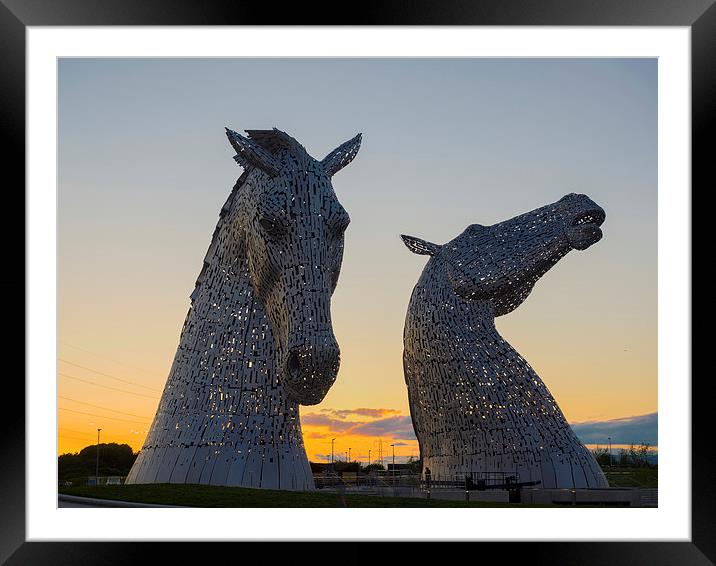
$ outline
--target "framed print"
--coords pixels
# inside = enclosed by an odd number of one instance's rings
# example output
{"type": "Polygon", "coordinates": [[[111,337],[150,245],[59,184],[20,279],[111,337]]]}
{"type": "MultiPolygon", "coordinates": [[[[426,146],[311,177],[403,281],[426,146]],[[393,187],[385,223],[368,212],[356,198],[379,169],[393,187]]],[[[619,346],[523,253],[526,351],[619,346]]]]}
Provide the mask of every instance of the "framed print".
{"type": "MultiPolygon", "coordinates": [[[[712,463],[706,446],[705,385],[691,376],[691,188],[709,173],[710,94],[714,92],[714,8],[710,2],[639,4],[572,2],[540,7],[493,3],[363,7],[350,22],[325,10],[290,8],[278,15],[258,6],[181,3],[87,5],[68,1],[59,6],[5,1],[0,7],[5,58],[3,100],[7,162],[26,186],[27,249],[26,360],[25,404],[11,403],[2,485],[2,558],[10,563],[114,563],[138,556],[134,542],[289,541],[489,541],[533,561],[559,557],[564,563],[710,563],[714,560],[712,463]]],[[[185,556],[174,544],[167,557],[185,556]]]]}

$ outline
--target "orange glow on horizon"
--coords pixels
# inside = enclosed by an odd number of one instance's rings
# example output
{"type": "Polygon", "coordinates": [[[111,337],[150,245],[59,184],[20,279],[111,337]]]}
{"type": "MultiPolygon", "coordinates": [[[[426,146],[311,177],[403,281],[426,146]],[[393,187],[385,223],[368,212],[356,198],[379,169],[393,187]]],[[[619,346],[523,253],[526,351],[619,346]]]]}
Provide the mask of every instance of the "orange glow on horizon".
{"type": "MultiPolygon", "coordinates": [[[[100,442],[127,443],[135,452],[141,448],[152,421],[166,379],[160,376],[166,372],[171,362],[136,356],[131,363],[119,362],[119,354],[103,354],[99,343],[80,347],[60,341],[58,352],[58,454],[73,453],[96,443],[96,429],[101,428],[100,442]],[[146,369],[139,369],[139,364],[146,364],[146,369]]],[[[400,364],[391,359],[379,359],[371,362],[392,370],[389,376],[372,374],[369,380],[351,357],[347,356],[337,382],[320,405],[300,408],[306,449],[309,459],[316,462],[326,462],[330,459],[331,438],[335,438],[334,453],[336,460],[345,460],[345,454],[351,447],[351,459],[367,463],[369,449],[372,462],[378,457],[378,445],[382,441],[384,462],[391,451],[390,444],[396,444],[396,462],[419,456],[417,441],[409,438],[410,422],[407,394],[400,364]]],[[[582,378],[576,381],[570,368],[558,359],[556,365],[543,355],[539,373],[552,379],[545,379],[570,423],[609,420],[656,411],[656,394],[637,389],[646,377],[623,384],[620,396],[614,396],[611,389],[585,392],[584,385],[599,380],[618,381],[625,376],[591,376],[589,367],[581,368],[582,378]]],[[[168,339],[165,348],[173,348],[168,339]]],[[[598,366],[591,371],[598,372],[602,369],[598,366]]]]}

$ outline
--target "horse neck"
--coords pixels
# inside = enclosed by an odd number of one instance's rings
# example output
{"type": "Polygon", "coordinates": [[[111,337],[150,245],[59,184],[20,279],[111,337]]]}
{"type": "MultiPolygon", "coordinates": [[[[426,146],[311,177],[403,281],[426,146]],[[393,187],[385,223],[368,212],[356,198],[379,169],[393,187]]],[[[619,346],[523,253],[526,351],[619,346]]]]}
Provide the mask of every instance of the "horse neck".
{"type": "MultiPolygon", "coordinates": [[[[566,420],[547,387],[526,360],[503,338],[495,327],[493,307],[486,301],[471,301],[460,298],[452,289],[445,270],[445,265],[438,261],[431,267],[434,271],[421,279],[411,300],[410,349],[419,352],[417,358],[414,353],[408,356],[409,363],[416,367],[425,362],[454,368],[454,371],[438,372],[441,382],[429,381],[436,376],[427,371],[429,386],[435,398],[445,395],[454,400],[451,392],[458,391],[471,398],[474,406],[495,402],[518,408],[522,419],[537,422],[542,418],[539,407],[566,426],[566,420]]],[[[423,373],[418,366],[413,372],[423,373]]]]}
{"type": "Polygon", "coordinates": [[[239,407],[246,405],[254,412],[259,404],[267,414],[278,415],[281,410],[289,416],[297,416],[297,404],[288,401],[279,382],[276,367],[276,344],[263,304],[256,296],[248,272],[247,260],[230,248],[233,244],[230,235],[233,200],[242,183],[241,178],[223,208],[194,291],[191,295],[192,303],[182,331],[180,349],[190,350],[207,368],[207,377],[204,385],[234,392],[237,398],[244,398],[239,407]]]}
{"type": "MultiPolygon", "coordinates": [[[[439,332],[445,344],[471,344],[493,354],[502,354],[499,359],[508,359],[521,358],[514,348],[501,336],[495,325],[495,315],[493,305],[488,301],[475,301],[463,299],[455,293],[448,278],[445,261],[436,256],[426,267],[413,293],[411,311],[420,311],[441,326],[439,332]]],[[[429,325],[421,324],[421,332],[434,332],[429,325]]],[[[458,347],[458,352],[463,350],[458,347]]]]}

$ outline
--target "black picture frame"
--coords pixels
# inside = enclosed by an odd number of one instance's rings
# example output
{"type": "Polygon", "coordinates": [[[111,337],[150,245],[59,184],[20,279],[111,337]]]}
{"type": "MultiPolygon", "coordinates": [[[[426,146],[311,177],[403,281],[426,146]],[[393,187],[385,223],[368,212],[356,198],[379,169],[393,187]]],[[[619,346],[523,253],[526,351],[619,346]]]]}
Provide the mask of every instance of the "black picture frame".
{"type": "MultiPolygon", "coordinates": [[[[692,66],[692,186],[707,189],[707,178],[713,185],[714,160],[709,149],[713,131],[713,102],[716,97],[716,7],[713,0],[553,0],[529,1],[501,0],[422,0],[356,3],[348,6],[325,2],[284,3],[276,4],[242,0],[205,2],[177,0],[0,0],[0,44],[2,83],[0,94],[6,187],[25,183],[25,39],[27,26],[162,25],[414,25],[667,26],[685,26],[691,28],[692,66]]],[[[692,537],[690,542],[484,543],[475,559],[484,558],[485,546],[514,562],[573,564],[710,564],[716,562],[716,487],[716,474],[709,439],[712,429],[708,375],[692,381],[692,537]]],[[[0,488],[0,559],[10,564],[105,564],[143,562],[161,545],[162,562],[186,563],[190,555],[187,545],[169,545],[165,543],[25,543],[25,491],[33,488],[25,484],[25,418],[23,382],[7,376],[5,382],[8,399],[5,419],[0,488]]],[[[379,543],[367,543],[356,552],[347,552],[349,562],[365,561],[371,556],[384,561],[386,548],[365,549],[379,543]]],[[[271,546],[271,561],[307,551],[290,544],[271,546]]],[[[424,559],[422,544],[400,549],[400,560],[424,559]]],[[[233,544],[213,545],[211,560],[234,555],[233,544]]],[[[321,555],[342,560],[337,553],[322,545],[321,555]]],[[[202,548],[203,560],[210,558],[202,548]]]]}

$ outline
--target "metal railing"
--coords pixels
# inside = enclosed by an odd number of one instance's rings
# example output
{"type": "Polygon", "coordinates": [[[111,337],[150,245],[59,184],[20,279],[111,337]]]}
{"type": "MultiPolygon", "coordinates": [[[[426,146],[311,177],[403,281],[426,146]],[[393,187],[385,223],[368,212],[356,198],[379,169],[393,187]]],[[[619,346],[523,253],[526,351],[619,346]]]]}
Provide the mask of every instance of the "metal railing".
{"type": "Polygon", "coordinates": [[[419,475],[415,474],[393,474],[384,472],[379,474],[360,474],[342,475],[339,473],[328,473],[314,474],[314,483],[318,489],[338,487],[338,486],[368,488],[393,487],[398,486],[419,488],[421,480],[419,475]]]}
{"type": "Polygon", "coordinates": [[[86,486],[109,485],[123,485],[126,479],[126,476],[88,476],[86,479],[86,486]]]}
{"type": "Polygon", "coordinates": [[[403,491],[408,490],[427,492],[439,490],[453,490],[457,489],[467,491],[503,490],[514,491],[522,488],[539,485],[540,482],[520,482],[518,474],[507,472],[471,472],[452,476],[432,477],[428,475],[384,472],[367,474],[357,474],[343,475],[336,473],[325,472],[321,474],[314,474],[314,483],[318,489],[353,489],[365,492],[382,490],[384,488],[403,488],[403,491]]]}

